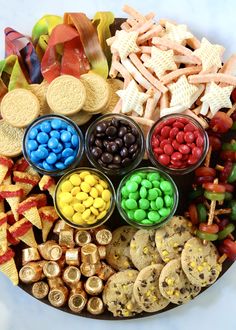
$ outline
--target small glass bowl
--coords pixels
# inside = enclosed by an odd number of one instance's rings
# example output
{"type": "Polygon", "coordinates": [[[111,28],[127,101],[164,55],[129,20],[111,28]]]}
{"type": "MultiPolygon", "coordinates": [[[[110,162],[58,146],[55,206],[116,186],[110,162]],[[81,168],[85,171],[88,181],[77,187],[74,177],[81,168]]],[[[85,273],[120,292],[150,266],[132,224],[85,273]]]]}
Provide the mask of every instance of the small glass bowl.
{"type": "MultiPolygon", "coordinates": [[[[108,175],[124,175],[138,166],[142,160],[145,152],[145,142],[143,133],[141,129],[137,123],[129,117],[121,114],[107,114],[102,116],[101,116],[94,121],[88,128],[86,132],[85,139],[85,149],[86,155],[88,159],[92,165],[108,175]],[[101,123],[105,121],[109,121],[114,118],[125,122],[132,127],[138,132],[139,152],[136,151],[136,156],[129,165],[122,167],[114,169],[102,166],[94,157],[90,149],[90,142],[93,136],[93,132],[96,130],[96,126],[101,123]]],[[[104,148],[106,147],[101,147],[104,148]]]]}
{"type": "Polygon", "coordinates": [[[103,224],[110,218],[113,213],[115,206],[115,191],[112,183],[108,177],[97,169],[86,167],[79,167],[68,172],[63,176],[61,177],[56,186],[54,197],[54,205],[57,212],[60,218],[64,220],[67,224],[74,228],[80,229],[83,230],[95,228],[102,225],[103,224]],[[111,194],[110,206],[107,211],[106,215],[95,223],[94,224],[80,225],[73,222],[63,214],[59,206],[60,201],[59,203],[58,197],[60,190],[61,185],[73,174],[79,174],[85,171],[87,171],[105,181],[108,185],[108,189],[110,190],[111,194]]]}
{"type": "Polygon", "coordinates": [[[23,142],[23,154],[28,163],[38,172],[45,175],[56,176],[60,176],[67,172],[67,171],[77,167],[83,155],[84,149],[84,138],[82,132],[78,126],[73,121],[66,117],[61,115],[51,114],[49,115],[45,115],[38,118],[31,123],[26,130],[24,135],[23,142]],[[76,131],[77,136],[79,140],[78,146],[77,148],[75,157],[73,162],[64,168],[63,169],[47,170],[41,167],[33,161],[32,160],[30,156],[28,151],[27,144],[29,139],[29,135],[32,129],[36,127],[44,122],[50,121],[56,119],[58,119],[64,122],[76,131]]]}
{"type": "Polygon", "coordinates": [[[127,174],[121,181],[117,190],[116,197],[116,204],[120,214],[126,222],[130,225],[140,229],[155,229],[160,227],[168,222],[172,217],[175,213],[178,205],[179,197],[178,189],[173,179],[166,173],[161,170],[157,169],[153,167],[141,167],[143,168],[138,168],[127,174]],[[138,173],[143,173],[141,172],[149,173],[151,172],[158,173],[167,181],[171,183],[173,190],[173,203],[170,214],[169,215],[162,219],[160,222],[152,224],[142,224],[133,220],[128,217],[128,215],[124,210],[121,205],[121,191],[130,177],[138,173]]]}
{"type": "MultiPolygon", "coordinates": [[[[208,136],[205,130],[195,119],[190,116],[182,114],[174,114],[168,115],[163,117],[155,122],[149,132],[147,137],[146,144],[147,154],[149,159],[153,165],[172,175],[184,175],[193,171],[202,163],[206,156],[209,146],[209,141],[208,136]],[[175,120],[186,121],[186,119],[189,123],[197,128],[203,141],[203,147],[201,155],[199,159],[194,163],[186,167],[180,168],[169,167],[168,165],[164,165],[159,162],[154,153],[152,145],[152,139],[157,129],[162,128],[167,125],[172,123],[170,122],[175,120]]],[[[159,140],[160,144],[162,142],[159,140]]],[[[177,149],[173,151],[178,151],[177,149]]]]}

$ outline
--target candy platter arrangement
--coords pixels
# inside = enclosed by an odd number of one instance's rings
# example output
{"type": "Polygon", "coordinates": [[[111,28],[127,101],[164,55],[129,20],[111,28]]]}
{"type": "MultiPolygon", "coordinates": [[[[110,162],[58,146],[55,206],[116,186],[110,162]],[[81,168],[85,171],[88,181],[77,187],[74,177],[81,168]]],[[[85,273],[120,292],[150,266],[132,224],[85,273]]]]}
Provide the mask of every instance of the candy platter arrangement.
{"type": "Polygon", "coordinates": [[[215,282],[230,266],[236,258],[235,226],[236,216],[236,198],[235,194],[236,176],[236,55],[232,56],[223,63],[222,59],[224,48],[204,38],[200,40],[190,32],[186,25],[155,17],[153,12],[144,15],[125,4],[124,9],[128,19],[118,19],[110,12],[97,12],[91,21],[84,13],[65,13],[63,17],[52,15],[43,16],[35,25],[30,36],[25,36],[11,28],[5,28],[6,57],[0,64],[0,269],[10,280],[37,299],[63,311],[87,317],[105,319],[139,318],[162,312],[188,302],[215,282]]]}

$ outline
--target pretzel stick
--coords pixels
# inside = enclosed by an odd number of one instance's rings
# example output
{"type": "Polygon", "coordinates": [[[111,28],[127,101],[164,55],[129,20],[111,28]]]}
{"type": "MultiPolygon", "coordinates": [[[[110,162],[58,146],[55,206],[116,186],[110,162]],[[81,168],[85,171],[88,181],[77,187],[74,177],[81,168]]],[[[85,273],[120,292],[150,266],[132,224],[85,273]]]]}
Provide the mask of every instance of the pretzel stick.
{"type": "Polygon", "coordinates": [[[152,97],[148,98],[147,102],[146,103],[145,113],[144,114],[144,118],[148,119],[152,119],[153,118],[153,114],[155,110],[155,108],[157,104],[160,97],[160,92],[159,94],[155,93],[157,94],[152,95],[152,97]]]}
{"type": "Polygon", "coordinates": [[[137,40],[137,44],[141,44],[146,42],[148,40],[159,35],[159,34],[162,30],[162,29],[161,25],[156,25],[158,26],[155,26],[151,29],[143,34],[144,35],[139,36],[137,40]]]}
{"type": "Polygon", "coordinates": [[[227,259],[227,255],[225,253],[218,259],[218,263],[221,264],[223,264],[226,259],[227,259]]]}
{"type": "Polygon", "coordinates": [[[209,126],[207,122],[201,117],[196,115],[195,113],[194,115],[194,112],[188,109],[184,112],[187,116],[188,115],[192,117],[200,123],[204,129],[207,129],[209,126]]]}
{"type": "Polygon", "coordinates": [[[116,104],[113,110],[112,109],[112,113],[120,113],[122,109],[122,99],[120,98],[118,102],[116,104]]]}
{"type": "Polygon", "coordinates": [[[112,63],[112,65],[116,71],[117,70],[120,73],[126,82],[127,83],[129,83],[132,79],[132,78],[128,71],[127,70],[120,62],[116,61],[112,63]]]}
{"type": "Polygon", "coordinates": [[[213,74],[215,73],[208,73],[210,74],[192,75],[188,77],[189,82],[193,84],[206,83],[214,82],[217,83],[224,83],[230,85],[236,86],[236,77],[231,76],[231,75],[219,73],[213,74]]]}
{"type": "Polygon", "coordinates": [[[139,59],[135,53],[131,53],[129,56],[132,62],[144,77],[157,89],[163,93],[167,92],[167,88],[158,80],[145,68],[143,64],[139,59]]]}
{"type": "Polygon", "coordinates": [[[154,23],[150,20],[144,23],[145,24],[141,23],[138,23],[131,28],[130,31],[136,31],[140,34],[142,34],[146,32],[150,29],[152,28],[153,24],[154,23]]]}
{"type": "Polygon", "coordinates": [[[212,146],[210,145],[208,149],[208,150],[205,160],[204,165],[205,167],[209,167],[210,163],[211,156],[212,152],[212,146]]]}
{"type": "Polygon", "coordinates": [[[187,39],[187,45],[189,45],[192,49],[196,50],[194,49],[200,48],[201,43],[195,36],[191,37],[193,38],[187,39]]]}
{"type": "Polygon", "coordinates": [[[113,64],[114,64],[114,63],[119,61],[119,55],[118,53],[114,53],[113,55],[112,53],[112,58],[111,67],[109,72],[109,76],[112,78],[116,78],[117,74],[118,74],[118,70],[116,70],[116,69],[113,64]]]}
{"type": "Polygon", "coordinates": [[[124,5],[122,9],[124,12],[138,21],[143,22],[143,24],[146,20],[146,17],[141,14],[133,8],[127,5],[124,5]]]}
{"type": "Polygon", "coordinates": [[[185,107],[181,105],[176,105],[176,106],[164,108],[161,109],[161,112],[160,117],[161,117],[172,114],[181,113],[186,110],[186,107],[185,107]]]}
{"type": "Polygon", "coordinates": [[[125,23],[122,23],[120,27],[121,27],[121,29],[126,31],[127,32],[131,31],[131,27],[127,22],[123,22],[125,23]]]}
{"type": "Polygon", "coordinates": [[[160,111],[162,111],[162,109],[170,107],[169,106],[169,97],[168,93],[165,93],[161,96],[160,101],[160,111]]]}
{"type": "Polygon", "coordinates": [[[121,61],[123,65],[126,69],[137,82],[147,90],[152,87],[151,83],[142,76],[142,75],[136,68],[128,58],[126,59],[121,61]]]}
{"type": "Polygon", "coordinates": [[[199,73],[201,71],[202,67],[200,66],[191,66],[186,68],[178,69],[167,74],[161,77],[160,80],[165,84],[167,84],[183,75],[191,75],[193,73],[199,73]]]}
{"type": "Polygon", "coordinates": [[[191,50],[181,45],[180,44],[169,39],[160,38],[158,37],[154,37],[152,41],[152,43],[157,45],[160,46],[164,46],[174,50],[175,51],[181,54],[188,56],[190,60],[199,65],[201,65],[201,62],[199,58],[195,56],[191,50]]]}
{"type": "Polygon", "coordinates": [[[194,61],[190,59],[189,58],[188,56],[184,55],[176,55],[175,54],[174,59],[176,63],[184,64],[188,64],[192,65],[195,64],[195,61],[194,61]]]}
{"type": "Polygon", "coordinates": [[[167,22],[175,25],[177,24],[176,21],[163,18],[161,18],[158,23],[163,26],[167,26],[166,25],[167,22]]]}
{"type": "Polygon", "coordinates": [[[236,110],[236,102],[227,112],[226,114],[230,117],[236,110]]]}

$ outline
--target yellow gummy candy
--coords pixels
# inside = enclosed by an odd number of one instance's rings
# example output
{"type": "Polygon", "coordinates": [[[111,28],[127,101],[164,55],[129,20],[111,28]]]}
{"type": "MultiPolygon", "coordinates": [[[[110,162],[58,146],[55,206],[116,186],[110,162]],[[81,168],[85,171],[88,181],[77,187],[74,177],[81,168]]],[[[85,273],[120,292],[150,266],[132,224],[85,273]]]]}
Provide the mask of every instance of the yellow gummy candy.
{"type": "Polygon", "coordinates": [[[91,189],[91,187],[88,183],[84,182],[82,182],[80,186],[81,190],[86,193],[89,193],[91,189]]]}
{"type": "Polygon", "coordinates": [[[105,210],[103,211],[97,216],[97,220],[99,220],[103,218],[107,213],[107,211],[105,210]]]}
{"type": "Polygon", "coordinates": [[[82,173],[81,171],[79,175],[81,179],[83,179],[88,175],[90,175],[90,172],[88,171],[82,171],[82,173]]]}
{"type": "Polygon", "coordinates": [[[92,213],[96,216],[99,214],[98,210],[96,208],[92,206],[91,205],[90,209],[92,213]]]}
{"type": "Polygon", "coordinates": [[[73,174],[69,177],[71,178],[69,179],[71,183],[75,186],[79,186],[81,183],[81,179],[79,174],[73,174]]]}
{"type": "Polygon", "coordinates": [[[75,211],[83,213],[85,210],[85,206],[84,205],[80,203],[77,203],[73,205],[73,207],[75,211]]]}
{"type": "Polygon", "coordinates": [[[90,196],[89,195],[88,199],[83,202],[83,205],[87,208],[88,208],[93,205],[94,201],[94,199],[90,196]]]}
{"type": "Polygon", "coordinates": [[[68,205],[67,205],[63,207],[62,212],[65,217],[70,218],[74,215],[74,210],[72,206],[68,205]]]}
{"type": "Polygon", "coordinates": [[[84,182],[88,183],[90,186],[94,186],[97,182],[97,181],[94,177],[93,175],[88,175],[84,178],[84,182]]]}
{"type": "Polygon", "coordinates": [[[102,199],[106,202],[108,202],[110,200],[111,196],[111,194],[109,190],[107,189],[105,189],[102,193],[102,199]]]}
{"type": "Polygon", "coordinates": [[[104,189],[102,185],[100,184],[96,184],[95,187],[97,190],[99,195],[101,196],[102,193],[104,189]]]}
{"type": "Polygon", "coordinates": [[[98,190],[94,187],[92,187],[90,193],[91,197],[96,198],[98,197],[98,190]]]}
{"type": "Polygon", "coordinates": [[[81,191],[80,187],[74,187],[71,191],[72,196],[76,196],[77,194],[77,193],[81,192],[81,191]]]}
{"type": "Polygon", "coordinates": [[[90,225],[93,224],[97,222],[97,217],[96,219],[94,215],[91,215],[86,221],[86,223],[90,225]]]}
{"type": "Polygon", "coordinates": [[[103,206],[104,204],[104,203],[103,199],[98,197],[98,198],[95,199],[93,205],[95,208],[99,208],[103,206]]]}
{"type": "Polygon", "coordinates": [[[88,219],[91,213],[91,210],[90,209],[86,209],[82,214],[82,219],[84,220],[88,219]]]}
{"type": "Polygon", "coordinates": [[[105,181],[100,179],[99,183],[103,188],[107,189],[108,187],[107,181],[106,183],[105,181]]]}
{"type": "Polygon", "coordinates": [[[82,218],[81,213],[75,213],[72,218],[72,221],[77,224],[80,225],[84,225],[85,223],[83,219],[82,218]]]}
{"type": "Polygon", "coordinates": [[[68,180],[64,181],[61,185],[61,191],[64,192],[71,192],[71,191],[73,187],[72,183],[69,181],[68,180]]]}
{"type": "Polygon", "coordinates": [[[62,202],[66,203],[70,203],[72,201],[73,197],[71,194],[72,193],[66,192],[61,192],[59,196],[59,197],[61,201],[62,202]]]}
{"type": "Polygon", "coordinates": [[[87,199],[88,198],[88,194],[85,192],[79,192],[76,196],[77,199],[83,201],[87,199]]]}

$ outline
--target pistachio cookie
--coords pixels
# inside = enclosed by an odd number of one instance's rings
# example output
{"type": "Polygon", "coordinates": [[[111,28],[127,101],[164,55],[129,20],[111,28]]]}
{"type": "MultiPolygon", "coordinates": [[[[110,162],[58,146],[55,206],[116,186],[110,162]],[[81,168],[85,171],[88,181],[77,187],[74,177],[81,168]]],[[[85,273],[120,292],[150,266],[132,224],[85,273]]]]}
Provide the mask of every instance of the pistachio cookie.
{"type": "Polygon", "coordinates": [[[161,272],[159,280],[159,288],[162,295],[171,302],[175,304],[181,304],[186,303],[190,300],[194,298],[200,291],[201,287],[193,284],[189,281],[182,269],[180,259],[172,260],[165,265],[161,272]]]}
{"type": "Polygon", "coordinates": [[[114,316],[125,317],[133,316],[137,313],[143,312],[142,310],[138,305],[134,297],[133,293],[133,289],[134,283],[138,275],[138,271],[130,269],[130,270],[121,271],[111,276],[107,282],[104,289],[103,294],[103,300],[107,307],[109,311],[113,313],[114,316]]]}
{"type": "Polygon", "coordinates": [[[130,242],[137,230],[134,228],[130,226],[122,226],[113,231],[112,236],[113,237],[111,242],[107,247],[107,254],[106,259],[107,261],[114,269],[119,270],[123,270],[128,268],[132,268],[133,264],[130,258],[130,242]]]}
{"type": "Polygon", "coordinates": [[[182,252],[181,259],[182,268],[190,282],[195,285],[203,287],[207,286],[214,283],[217,279],[222,269],[222,265],[218,263],[219,254],[214,244],[210,242],[206,242],[205,246],[200,238],[192,238],[187,241],[182,252]]]}
{"type": "Polygon", "coordinates": [[[155,239],[157,248],[163,261],[166,263],[174,259],[179,258],[185,243],[192,237],[193,230],[191,222],[185,218],[181,216],[174,216],[168,223],[168,224],[158,229],[157,228],[155,239]]]}
{"type": "Polygon", "coordinates": [[[130,245],[130,253],[131,259],[135,267],[139,270],[140,270],[152,264],[162,263],[162,260],[158,251],[157,250],[155,242],[155,230],[149,230],[139,229],[135,234],[131,240],[130,245]]]}

